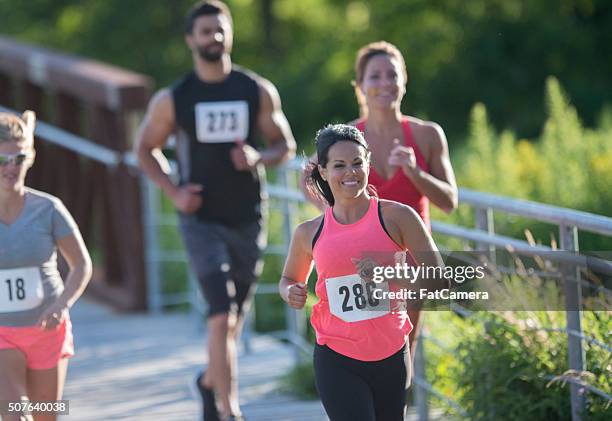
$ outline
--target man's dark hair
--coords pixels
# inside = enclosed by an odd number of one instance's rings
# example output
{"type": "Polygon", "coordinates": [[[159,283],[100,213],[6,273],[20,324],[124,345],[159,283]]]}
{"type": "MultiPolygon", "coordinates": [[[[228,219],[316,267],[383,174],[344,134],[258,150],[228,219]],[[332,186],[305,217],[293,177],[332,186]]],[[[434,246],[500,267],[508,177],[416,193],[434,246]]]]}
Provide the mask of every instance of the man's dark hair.
{"type": "Polygon", "coordinates": [[[227,16],[232,25],[232,17],[229,9],[227,5],[221,1],[217,0],[202,0],[193,5],[187,14],[185,20],[185,33],[190,34],[192,33],[195,20],[201,16],[223,14],[227,16]]]}

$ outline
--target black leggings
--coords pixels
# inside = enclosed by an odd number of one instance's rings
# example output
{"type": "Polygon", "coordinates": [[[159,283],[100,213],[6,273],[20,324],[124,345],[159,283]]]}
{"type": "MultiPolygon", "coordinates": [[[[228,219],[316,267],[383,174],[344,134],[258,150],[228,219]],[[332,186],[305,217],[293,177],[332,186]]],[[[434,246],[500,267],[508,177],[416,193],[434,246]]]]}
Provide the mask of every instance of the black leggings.
{"type": "Polygon", "coordinates": [[[405,346],[395,354],[382,360],[369,362],[357,360],[338,353],[326,346],[316,344],[314,351],[314,364],[316,385],[324,407],[331,421],[403,421],[406,403],[406,391],[410,376],[409,372],[410,362],[409,348],[405,346]]]}

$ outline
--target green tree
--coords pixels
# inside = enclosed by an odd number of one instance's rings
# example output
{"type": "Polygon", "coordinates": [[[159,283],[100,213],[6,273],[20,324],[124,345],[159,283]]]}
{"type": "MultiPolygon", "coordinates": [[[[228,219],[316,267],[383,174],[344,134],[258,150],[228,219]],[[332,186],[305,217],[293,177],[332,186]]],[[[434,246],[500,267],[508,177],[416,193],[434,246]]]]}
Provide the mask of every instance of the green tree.
{"type": "MultiPolygon", "coordinates": [[[[370,41],[385,39],[398,45],[405,55],[409,71],[409,84],[403,111],[437,121],[445,128],[452,146],[462,139],[471,107],[476,101],[486,104],[490,120],[494,126],[513,130],[519,138],[536,136],[546,112],[541,90],[547,75],[554,75],[562,81],[587,126],[592,126],[604,105],[610,101],[612,61],[608,39],[612,39],[612,3],[602,0],[393,0],[228,0],[234,16],[236,37],[234,60],[270,78],[279,88],[287,114],[301,144],[310,144],[315,130],[327,122],[352,120],[358,112],[350,82],[353,77],[353,61],[358,48],[370,41]]],[[[191,68],[191,59],[183,41],[183,17],[192,0],[144,0],[128,2],[117,0],[33,0],[26,2],[0,0],[3,33],[19,39],[108,62],[153,76],[159,86],[166,85],[191,68]]]]}

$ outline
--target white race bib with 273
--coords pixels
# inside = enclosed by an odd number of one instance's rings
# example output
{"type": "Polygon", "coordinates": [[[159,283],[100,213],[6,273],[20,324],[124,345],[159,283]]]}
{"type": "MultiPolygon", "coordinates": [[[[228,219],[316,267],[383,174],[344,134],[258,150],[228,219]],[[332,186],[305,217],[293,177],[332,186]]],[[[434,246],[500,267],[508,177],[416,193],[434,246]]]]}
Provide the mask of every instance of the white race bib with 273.
{"type": "Polygon", "coordinates": [[[198,141],[204,143],[227,143],[239,140],[246,141],[249,130],[249,110],[248,103],[242,99],[238,101],[202,102],[195,105],[196,136],[198,141]]]}
{"type": "Polygon", "coordinates": [[[29,310],[38,306],[42,303],[44,297],[44,293],[40,271],[39,267],[31,267],[27,268],[17,268],[0,270],[0,313],[8,313],[29,310]]]}
{"type": "Polygon", "coordinates": [[[390,304],[388,299],[376,299],[374,296],[374,289],[382,290],[375,295],[382,296],[382,293],[389,291],[388,283],[385,282],[376,284],[372,282],[363,282],[357,274],[331,278],[325,280],[327,294],[331,313],[346,322],[354,322],[378,318],[390,313],[390,304]]]}

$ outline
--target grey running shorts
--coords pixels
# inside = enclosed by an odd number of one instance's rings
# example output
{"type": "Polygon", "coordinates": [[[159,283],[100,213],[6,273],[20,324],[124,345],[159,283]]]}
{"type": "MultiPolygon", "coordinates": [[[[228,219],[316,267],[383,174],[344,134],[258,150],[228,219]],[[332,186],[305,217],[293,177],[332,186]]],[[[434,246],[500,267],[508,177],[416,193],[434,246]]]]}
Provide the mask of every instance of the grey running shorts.
{"type": "Polygon", "coordinates": [[[265,228],[261,222],[257,221],[237,227],[231,227],[214,222],[198,220],[194,215],[187,215],[179,214],[179,224],[185,246],[193,269],[197,277],[202,292],[209,305],[208,317],[216,314],[234,312],[240,314],[245,310],[255,289],[255,283],[263,268],[262,253],[266,245],[267,236],[265,228]]]}

